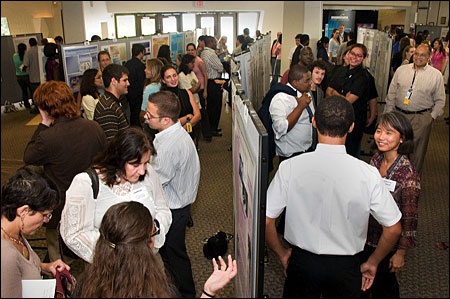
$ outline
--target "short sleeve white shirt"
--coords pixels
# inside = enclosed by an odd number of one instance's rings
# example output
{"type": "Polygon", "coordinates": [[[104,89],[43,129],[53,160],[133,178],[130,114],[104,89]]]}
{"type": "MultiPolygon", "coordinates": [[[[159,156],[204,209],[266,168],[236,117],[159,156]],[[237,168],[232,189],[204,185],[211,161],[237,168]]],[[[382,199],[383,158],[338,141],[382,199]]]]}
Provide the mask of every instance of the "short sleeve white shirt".
{"type": "MultiPolygon", "coordinates": [[[[306,107],[302,112],[295,126],[288,132],[288,122],[287,118],[298,105],[296,98],[285,93],[279,92],[273,98],[269,107],[269,111],[272,119],[272,126],[275,135],[276,153],[279,156],[288,157],[297,152],[303,152],[309,149],[312,144],[312,125],[310,121],[308,112],[306,107]]],[[[309,105],[309,106],[314,114],[314,108],[312,100],[309,105]]],[[[302,93],[297,90],[297,97],[301,97],[302,93]]],[[[288,86],[295,90],[288,82],[287,86],[288,86]]]]}
{"type": "Polygon", "coordinates": [[[401,217],[401,213],[376,168],[347,154],[344,145],[328,145],[319,143],[315,152],[307,153],[292,158],[281,163],[277,172],[267,191],[267,204],[266,217],[277,218],[286,206],[286,222],[284,238],[290,243],[315,254],[346,255],[353,255],[363,250],[367,235],[369,213],[381,224],[388,227],[397,223],[401,217]]]}

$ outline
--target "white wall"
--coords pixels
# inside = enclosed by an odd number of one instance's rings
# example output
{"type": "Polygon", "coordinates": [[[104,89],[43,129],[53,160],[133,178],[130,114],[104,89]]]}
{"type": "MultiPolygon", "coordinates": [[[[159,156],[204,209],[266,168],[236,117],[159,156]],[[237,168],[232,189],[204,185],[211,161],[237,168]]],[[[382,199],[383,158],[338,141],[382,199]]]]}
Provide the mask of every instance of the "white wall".
{"type": "Polygon", "coordinates": [[[93,35],[97,35],[102,38],[108,38],[112,39],[115,38],[114,15],[109,12],[105,1],[83,1],[83,8],[85,27],[85,36],[88,41],[93,35]],[[108,26],[108,36],[102,36],[102,32],[101,25],[102,22],[107,22],[108,26]]]}
{"type": "Polygon", "coordinates": [[[75,43],[82,42],[86,40],[85,35],[85,27],[83,9],[83,5],[82,1],[62,1],[62,6],[63,22],[65,38],[65,43],[75,43]]]}

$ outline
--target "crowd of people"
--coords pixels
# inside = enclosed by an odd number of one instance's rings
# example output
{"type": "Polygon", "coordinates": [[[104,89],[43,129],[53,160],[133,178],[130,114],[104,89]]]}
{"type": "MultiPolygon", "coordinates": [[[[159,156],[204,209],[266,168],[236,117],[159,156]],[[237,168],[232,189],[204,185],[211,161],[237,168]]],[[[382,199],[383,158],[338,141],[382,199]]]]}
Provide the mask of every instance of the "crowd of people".
{"type": "MultiPolygon", "coordinates": [[[[2,251],[2,296],[21,296],[21,279],[40,279],[42,274],[52,276],[63,269],[69,270],[72,259],[61,251],[62,244],[88,264],[79,280],[75,294],[82,297],[196,297],[190,259],[185,244],[186,226],[192,226],[191,205],[195,202],[200,181],[199,139],[208,142],[223,135],[219,127],[223,90],[229,90],[229,83],[223,74],[230,72],[229,56],[245,51],[254,41],[246,27],[230,55],[227,45],[227,37],[199,36],[197,45],[189,43],[184,54],[172,61],[169,45],[161,46],[156,57],[143,62],[145,48],[139,44],[132,45],[132,57],[124,66],[112,63],[108,51],[98,52],[98,69],[89,69],[84,72],[78,97],[74,96],[67,84],[54,78],[40,85],[34,78],[33,61],[35,42],[30,39],[31,50],[21,43],[14,57],[17,79],[22,88],[25,106],[31,108],[27,92],[32,91],[33,103],[42,119],[26,148],[23,159],[26,164],[43,166],[43,171],[34,166],[21,167],[2,187],[2,217],[1,221],[2,251]],[[23,235],[35,232],[45,223],[50,263],[41,263],[23,235]]],[[[398,32],[394,36],[392,75],[384,113],[377,116],[377,92],[374,78],[362,64],[368,54],[365,46],[356,42],[354,33],[345,31],[344,24],[333,30],[332,38],[322,37],[317,43],[317,55],[309,48],[309,34],[296,34],[296,47],[290,50],[290,65],[279,82],[281,61],[282,32],[271,46],[272,83],[258,113],[269,134],[270,170],[274,169],[272,160],[278,155],[279,166],[267,191],[266,242],[280,260],[286,277],[283,296],[399,297],[399,286],[394,273],[404,268],[406,250],[416,247],[421,172],[434,119],[443,114],[445,95],[443,74],[448,63],[448,33],[445,46],[439,38],[430,43],[429,33],[411,38],[398,32]],[[377,152],[368,163],[360,160],[363,133],[373,134],[377,152]],[[290,247],[283,246],[278,234],[283,236],[290,247]]],[[[202,297],[212,297],[237,274],[236,262],[229,256],[226,263],[221,257],[212,260],[214,271],[204,285],[202,297]]],[[[47,47],[51,62],[54,47],[47,47]]]]}

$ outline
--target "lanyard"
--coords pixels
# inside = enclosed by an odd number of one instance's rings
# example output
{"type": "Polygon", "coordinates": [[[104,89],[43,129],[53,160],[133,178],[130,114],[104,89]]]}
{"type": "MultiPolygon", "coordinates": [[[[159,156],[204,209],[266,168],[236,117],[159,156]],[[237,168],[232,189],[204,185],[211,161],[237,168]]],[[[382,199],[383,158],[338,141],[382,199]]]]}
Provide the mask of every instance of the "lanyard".
{"type": "Polygon", "coordinates": [[[412,89],[413,85],[415,81],[417,71],[415,70],[413,79],[411,85],[410,89],[412,89]]]}

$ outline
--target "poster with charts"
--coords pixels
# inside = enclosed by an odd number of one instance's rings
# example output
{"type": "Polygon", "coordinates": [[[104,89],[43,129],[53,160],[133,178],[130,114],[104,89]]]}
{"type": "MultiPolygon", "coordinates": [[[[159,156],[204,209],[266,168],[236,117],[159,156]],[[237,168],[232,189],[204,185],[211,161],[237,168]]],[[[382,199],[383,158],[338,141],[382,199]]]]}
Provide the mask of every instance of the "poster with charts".
{"type": "Polygon", "coordinates": [[[41,42],[42,38],[42,34],[34,34],[36,35],[18,36],[13,37],[14,50],[17,54],[18,50],[18,46],[20,43],[24,43],[27,47],[27,51],[28,50],[30,49],[29,40],[31,38],[35,38],[38,43],[38,46],[41,42]]]}
{"type": "Polygon", "coordinates": [[[184,34],[182,33],[179,33],[175,34],[171,34],[170,37],[170,47],[172,62],[175,63],[177,55],[179,54],[183,54],[184,52],[184,34]]]}
{"type": "Polygon", "coordinates": [[[160,35],[154,36],[152,38],[152,49],[153,53],[152,57],[155,58],[156,58],[160,47],[162,46],[160,45],[169,45],[169,38],[170,38],[168,34],[164,35],[160,35]]]}
{"type": "Polygon", "coordinates": [[[122,65],[127,61],[126,47],[126,43],[117,43],[115,44],[101,45],[101,50],[107,51],[110,54],[111,58],[111,63],[122,65]]]}
{"type": "Polygon", "coordinates": [[[98,45],[87,45],[89,46],[81,45],[77,46],[63,45],[62,50],[63,63],[65,71],[65,80],[74,93],[79,91],[80,87],[81,81],[82,76],[85,70],[92,68],[98,68],[98,63],[97,59],[98,51],[98,45]]]}
{"type": "MultiPolygon", "coordinates": [[[[130,41],[130,53],[132,57],[132,46],[135,44],[142,44],[144,47],[145,48],[143,60],[151,59],[152,57],[152,40],[143,40],[145,39],[141,40],[130,41]]],[[[131,57],[130,58],[131,60],[131,57]]]]}

